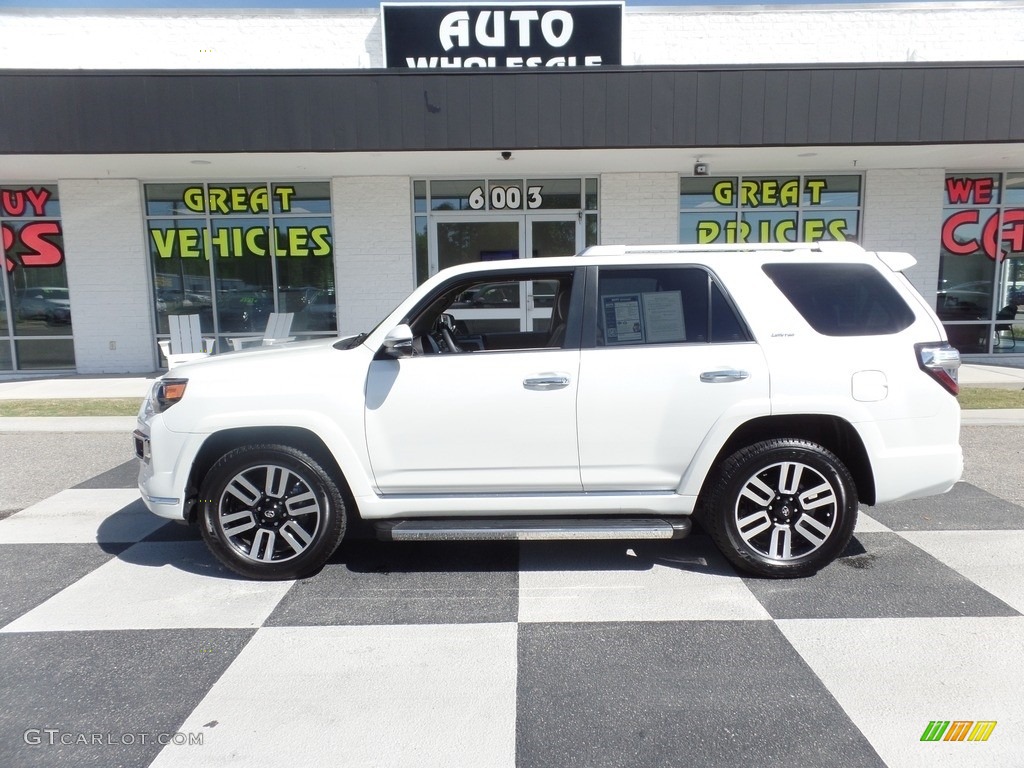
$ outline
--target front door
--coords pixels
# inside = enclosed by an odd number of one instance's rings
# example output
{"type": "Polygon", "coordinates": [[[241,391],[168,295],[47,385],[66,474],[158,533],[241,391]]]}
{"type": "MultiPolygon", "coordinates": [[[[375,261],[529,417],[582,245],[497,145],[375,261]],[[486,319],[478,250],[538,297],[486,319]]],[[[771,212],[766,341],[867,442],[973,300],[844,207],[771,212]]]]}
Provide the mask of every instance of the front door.
{"type": "Polygon", "coordinates": [[[420,342],[422,353],[396,360],[384,358],[371,362],[366,389],[365,431],[367,447],[376,484],[382,494],[548,493],[581,491],[576,433],[576,409],[580,349],[549,346],[549,334],[521,328],[517,319],[511,332],[501,325],[501,320],[481,315],[519,313],[518,298],[542,286],[554,297],[558,289],[572,291],[573,268],[525,276],[512,270],[467,283],[464,291],[452,297],[453,307],[440,307],[427,300],[423,315],[411,318],[409,325],[420,342]],[[434,340],[437,316],[442,310],[468,326],[463,336],[455,338],[456,350],[434,340]],[[500,305],[505,294],[509,297],[507,309],[500,305]]]}

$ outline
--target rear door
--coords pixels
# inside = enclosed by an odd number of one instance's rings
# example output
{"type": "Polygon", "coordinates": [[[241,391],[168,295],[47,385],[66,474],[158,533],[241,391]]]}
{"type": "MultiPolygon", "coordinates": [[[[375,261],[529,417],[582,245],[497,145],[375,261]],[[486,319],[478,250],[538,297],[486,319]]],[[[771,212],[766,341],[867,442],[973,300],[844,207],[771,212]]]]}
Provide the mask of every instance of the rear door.
{"type": "Polygon", "coordinates": [[[579,444],[582,483],[585,491],[662,491],[675,489],[704,439],[719,419],[756,403],[768,411],[769,379],[764,355],[712,275],[701,267],[692,266],[600,267],[585,319],[578,402],[579,444]]]}

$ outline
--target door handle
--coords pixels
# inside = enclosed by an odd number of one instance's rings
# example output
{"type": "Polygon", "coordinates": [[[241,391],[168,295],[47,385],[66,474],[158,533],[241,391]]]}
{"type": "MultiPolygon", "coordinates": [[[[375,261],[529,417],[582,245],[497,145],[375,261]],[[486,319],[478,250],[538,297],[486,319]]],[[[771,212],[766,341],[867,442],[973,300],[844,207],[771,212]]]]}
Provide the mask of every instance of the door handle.
{"type": "Polygon", "coordinates": [[[546,391],[562,389],[568,386],[570,382],[569,376],[565,374],[551,373],[553,374],[541,374],[535,377],[527,378],[523,380],[523,386],[525,389],[538,391],[546,391]]]}
{"type": "Polygon", "coordinates": [[[750,375],[747,371],[735,369],[723,369],[725,370],[708,371],[700,374],[700,381],[704,383],[721,383],[741,381],[747,379],[750,375]]]}

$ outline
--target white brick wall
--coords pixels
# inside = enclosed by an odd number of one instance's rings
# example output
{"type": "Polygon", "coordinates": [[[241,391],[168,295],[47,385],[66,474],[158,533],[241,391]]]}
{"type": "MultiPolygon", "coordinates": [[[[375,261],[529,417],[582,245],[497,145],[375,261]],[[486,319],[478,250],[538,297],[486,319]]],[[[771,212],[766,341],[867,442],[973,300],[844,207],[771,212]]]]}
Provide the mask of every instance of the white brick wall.
{"type": "Polygon", "coordinates": [[[865,177],[865,199],[863,211],[862,244],[872,250],[907,251],[917,258],[918,264],[907,272],[907,276],[930,304],[934,305],[938,279],[944,171],[940,169],[907,170],[903,169],[870,170],[865,177]]]}
{"type": "MultiPolygon", "coordinates": [[[[1024,60],[1024,36],[1019,34],[1024,6],[1019,0],[999,2],[900,3],[871,5],[674,7],[670,8],[626,8],[623,32],[623,64],[690,64],[1024,60]]],[[[273,10],[146,10],[0,9],[0,67],[72,69],[133,68],[139,69],[192,68],[205,69],[362,68],[383,66],[382,39],[378,7],[358,9],[273,10]]]]}
{"type": "Polygon", "coordinates": [[[287,68],[334,69],[380,67],[383,61],[378,10],[368,9],[307,11],[301,10],[68,10],[0,10],[0,66],[18,68],[88,69],[276,69],[287,68]]]}
{"type": "Polygon", "coordinates": [[[627,9],[624,20],[623,63],[628,65],[852,62],[961,61],[1007,61],[1024,59],[1024,36],[1018,34],[1024,17],[1024,6],[1018,2],[989,3],[967,2],[902,4],[797,6],[727,6],[686,9],[627,9]]]}
{"type": "Polygon", "coordinates": [[[59,183],[67,271],[72,311],[75,355],[78,373],[152,372],[156,365],[156,348],[152,315],[140,184],[134,180],[64,180],[59,183]]]}
{"type": "Polygon", "coordinates": [[[675,173],[612,173],[601,175],[600,224],[601,233],[600,242],[605,245],[632,244],[652,245],[679,242],[679,175],[675,173]]]}
{"type": "Polygon", "coordinates": [[[338,329],[341,334],[369,331],[415,287],[411,200],[411,180],[406,177],[340,177],[332,180],[336,282],[338,301],[338,329]]]}

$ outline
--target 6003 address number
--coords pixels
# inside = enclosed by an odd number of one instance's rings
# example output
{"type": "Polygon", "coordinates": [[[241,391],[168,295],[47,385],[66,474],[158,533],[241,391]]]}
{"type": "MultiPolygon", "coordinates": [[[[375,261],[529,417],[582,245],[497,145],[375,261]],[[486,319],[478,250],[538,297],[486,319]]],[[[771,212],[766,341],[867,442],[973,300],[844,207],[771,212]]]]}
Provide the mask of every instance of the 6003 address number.
{"type": "MultiPolygon", "coordinates": [[[[523,192],[518,186],[503,187],[497,186],[490,187],[487,195],[482,187],[478,186],[471,191],[469,197],[470,208],[474,210],[481,210],[485,208],[489,197],[490,209],[494,210],[511,209],[519,209],[523,207],[523,192]]],[[[539,209],[543,203],[542,186],[531,186],[527,188],[525,204],[526,209],[539,209]]]]}

